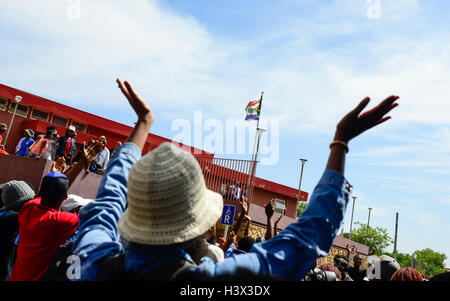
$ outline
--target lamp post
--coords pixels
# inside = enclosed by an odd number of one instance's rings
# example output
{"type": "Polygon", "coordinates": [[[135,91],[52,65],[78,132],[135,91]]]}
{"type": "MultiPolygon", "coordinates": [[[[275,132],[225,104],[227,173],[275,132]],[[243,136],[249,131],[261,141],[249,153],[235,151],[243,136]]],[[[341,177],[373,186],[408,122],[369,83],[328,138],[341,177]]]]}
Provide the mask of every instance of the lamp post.
{"type": "Polygon", "coordinates": [[[297,198],[296,215],[297,218],[298,216],[299,200],[300,199],[301,187],[303,171],[304,165],[306,161],[307,163],[307,159],[303,159],[303,158],[299,160],[303,163],[302,164],[300,178],[299,182],[299,186],[297,198]]]}
{"type": "Polygon", "coordinates": [[[354,211],[355,201],[357,197],[356,196],[352,196],[353,200],[352,210],[351,219],[350,225],[349,238],[351,240],[352,233],[352,229],[353,219],[354,211]]]}
{"type": "Polygon", "coordinates": [[[369,210],[368,219],[367,225],[366,238],[366,245],[368,240],[369,225],[370,219],[370,215],[372,208],[369,207],[368,210],[369,210]]]}
{"type": "Polygon", "coordinates": [[[16,97],[15,95],[15,100],[16,104],[14,110],[10,123],[9,128],[8,126],[7,132],[5,138],[4,145],[6,148],[6,145],[9,133],[11,129],[13,122],[17,109],[18,106],[22,99],[22,97],[18,95],[16,97]]]}

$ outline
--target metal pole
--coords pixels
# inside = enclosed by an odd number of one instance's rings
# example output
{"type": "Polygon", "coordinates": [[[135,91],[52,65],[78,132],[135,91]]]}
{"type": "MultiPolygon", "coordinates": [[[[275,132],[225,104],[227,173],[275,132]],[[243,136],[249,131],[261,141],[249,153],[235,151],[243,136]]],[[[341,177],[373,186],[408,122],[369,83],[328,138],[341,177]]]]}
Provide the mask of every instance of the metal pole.
{"type": "Polygon", "coordinates": [[[369,225],[370,219],[370,215],[372,208],[369,207],[368,210],[369,208],[368,220],[367,225],[366,240],[366,245],[368,241],[368,239],[369,225]]]}
{"type": "Polygon", "coordinates": [[[299,182],[299,186],[297,198],[296,213],[296,217],[298,217],[299,200],[300,199],[301,187],[303,171],[304,165],[307,160],[308,159],[300,159],[300,160],[302,163],[300,178],[299,182]]]}
{"type": "Polygon", "coordinates": [[[398,231],[398,220],[399,214],[397,211],[396,216],[395,232],[394,247],[394,252],[393,252],[394,258],[396,261],[397,249],[397,239],[398,235],[397,237],[398,231]]]}
{"type": "Polygon", "coordinates": [[[352,233],[352,229],[353,219],[354,209],[355,201],[357,197],[356,196],[352,196],[353,200],[352,212],[351,217],[350,229],[349,234],[349,239],[351,240],[352,233]]]}
{"type": "MultiPolygon", "coordinates": [[[[251,173],[248,184],[247,188],[249,192],[250,190],[250,186],[254,176],[256,167],[257,160],[259,149],[260,139],[263,132],[267,130],[265,130],[260,128],[258,128],[258,138],[256,150],[254,158],[254,160],[252,163],[252,168],[251,173]]],[[[249,197],[247,195],[249,203],[251,201],[249,197]]]]}
{"type": "Polygon", "coordinates": [[[22,99],[22,97],[17,95],[15,98],[16,103],[15,107],[10,123],[9,127],[8,127],[4,142],[4,146],[6,147],[6,145],[9,133],[11,129],[15,115],[16,115],[17,108],[22,99]]]}

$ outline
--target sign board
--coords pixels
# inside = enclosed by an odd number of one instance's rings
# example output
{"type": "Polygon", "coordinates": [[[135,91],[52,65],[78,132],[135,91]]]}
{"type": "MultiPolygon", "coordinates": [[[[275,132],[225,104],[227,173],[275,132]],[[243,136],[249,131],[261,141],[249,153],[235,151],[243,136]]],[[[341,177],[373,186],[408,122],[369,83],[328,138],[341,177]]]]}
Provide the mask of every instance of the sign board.
{"type": "Polygon", "coordinates": [[[221,220],[221,224],[230,226],[233,224],[235,212],[235,206],[233,205],[224,205],[223,210],[223,212],[221,220]]]}
{"type": "Polygon", "coordinates": [[[357,247],[355,245],[351,245],[349,246],[350,252],[350,254],[356,254],[357,252],[357,247]]]}
{"type": "Polygon", "coordinates": [[[354,245],[350,245],[349,247],[348,245],[349,251],[349,259],[352,260],[353,260],[354,256],[355,257],[357,253],[357,247],[354,245]]]}

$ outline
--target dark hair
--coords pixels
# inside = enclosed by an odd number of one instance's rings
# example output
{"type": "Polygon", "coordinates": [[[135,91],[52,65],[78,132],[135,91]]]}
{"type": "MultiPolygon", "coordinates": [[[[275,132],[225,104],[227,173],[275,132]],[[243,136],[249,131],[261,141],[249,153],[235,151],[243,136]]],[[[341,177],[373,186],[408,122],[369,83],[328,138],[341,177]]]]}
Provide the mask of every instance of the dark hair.
{"type": "Polygon", "coordinates": [[[450,281],[450,272],[446,272],[441,274],[435,275],[429,278],[429,281],[450,281]]]}
{"type": "Polygon", "coordinates": [[[44,138],[50,138],[55,137],[56,134],[55,133],[53,130],[47,130],[47,131],[44,138]]]}
{"type": "Polygon", "coordinates": [[[41,198],[41,204],[45,206],[51,207],[55,207],[58,203],[62,202],[67,194],[68,190],[68,179],[61,177],[44,177],[41,184],[39,194],[38,194],[41,198]]]}
{"type": "Polygon", "coordinates": [[[208,248],[208,244],[206,240],[207,233],[204,234],[199,236],[195,238],[180,244],[180,247],[185,250],[185,252],[189,254],[195,263],[199,265],[201,258],[207,256],[208,248]]]}
{"type": "Polygon", "coordinates": [[[238,241],[238,245],[237,248],[243,251],[248,252],[249,252],[251,248],[255,242],[255,239],[249,236],[244,236],[238,241]]]}
{"type": "Polygon", "coordinates": [[[423,281],[423,277],[419,271],[415,269],[410,267],[405,267],[407,268],[402,268],[396,271],[392,276],[390,280],[391,281],[423,281]]]}

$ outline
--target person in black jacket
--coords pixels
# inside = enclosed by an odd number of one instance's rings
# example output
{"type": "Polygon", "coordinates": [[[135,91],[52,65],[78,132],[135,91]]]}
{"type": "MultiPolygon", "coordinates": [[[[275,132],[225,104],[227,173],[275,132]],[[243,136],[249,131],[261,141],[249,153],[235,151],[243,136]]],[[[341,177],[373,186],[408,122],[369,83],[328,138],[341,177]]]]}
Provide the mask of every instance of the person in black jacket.
{"type": "Polygon", "coordinates": [[[58,144],[56,152],[56,159],[60,157],[64,157],[66,161],[66,164],[70,165],[72,159],[76,151],[76,142],[75,138],[76,130],[74,126],[69,126],[69,127],[66,131],[65,135],[59,138],[58,140],[58,144]]]}
{"type": "Polygon", "coordinates": [[[0,186],[0,194],[4,207],[0,209],[0,281],[4,281],[8,280],[13,268],[15,262],[17,251],[17,245],[19,225],[18,218],[19,212],[23,205],[35,197],[35,192],[31,185],[23,181],[18,181],[12,180],[0,186]]]}

